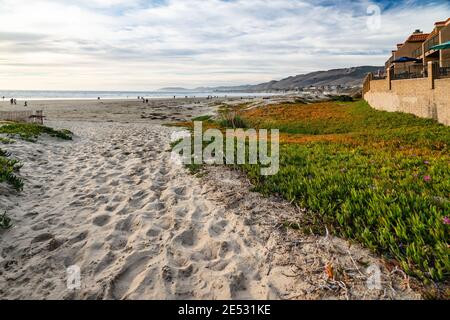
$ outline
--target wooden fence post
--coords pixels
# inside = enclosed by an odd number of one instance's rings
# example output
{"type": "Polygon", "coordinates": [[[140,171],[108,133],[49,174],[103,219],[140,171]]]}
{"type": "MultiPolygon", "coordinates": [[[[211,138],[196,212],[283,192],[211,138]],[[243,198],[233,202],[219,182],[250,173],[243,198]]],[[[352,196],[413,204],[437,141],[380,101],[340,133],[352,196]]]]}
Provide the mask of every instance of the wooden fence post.
{"type": "Polygon", "coordinates": [[[387,77],[388,89],[389,91],[392,90],[392,83],[394,76],[394,69],[391,67],[390,66],[387,70],[387,77]]]}
{"type": "Polygon", "coordinates": [[[438,65],[435,63],[431,61],[429,61],[428,64],[428,76],[430,87],[431,90],[435,89],[435,79],[438,78],[438,65]]]}

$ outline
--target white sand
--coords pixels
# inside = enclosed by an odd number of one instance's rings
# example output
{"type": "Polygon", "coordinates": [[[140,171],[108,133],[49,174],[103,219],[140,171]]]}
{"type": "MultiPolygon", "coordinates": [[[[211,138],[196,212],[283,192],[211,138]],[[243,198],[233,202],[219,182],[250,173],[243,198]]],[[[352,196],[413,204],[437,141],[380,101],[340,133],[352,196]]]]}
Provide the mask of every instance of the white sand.
{"type": "MultiPolygon", "coordinates": [[[[0,185],[0,204],[14,220],[14,228],[0,232],[0,298],[19,299],[236,299],[356,299],[420,298],[407,286],[401,271],[387,269],[381,260],[358,246],[336,238],[308,237],[281,227],[283,220],[300,221],[303,213],[289,204],[276,199],[267,199],[249,191],[249,185],[240,174],[219,168],[211,168],[202,179],[192,176],[172,160],[169,150],[170,134],[176,130],[151,123],[128,123],[89,121],[91,111],[72,113],[59,112],[56,105],[49,109],[53,119],[63,119],[71,121],[51,121],[46,125],[71,129],[75,134],[75,141],[62,141],[51,138],[41,138],[37,144],[20,141],[6,147],[25,164],[20,174],[25,180],[25,191],[15,195],[0,185]],[[366,264],[379,264],[382,270],[382,290],[367,290],[366,264]],[[81,267],[81,290],[71,291],[66,288],[66,268],[73,265],[81,267]],[[329,280],[325,272],[327,263],[343,273],[346,278],[329,280]]],[[[96,110],[103,119],[113,121],[110,111],[106,115],[96,110]]],[[[131,112],[127,119],[133,121],[131,112]]]]}

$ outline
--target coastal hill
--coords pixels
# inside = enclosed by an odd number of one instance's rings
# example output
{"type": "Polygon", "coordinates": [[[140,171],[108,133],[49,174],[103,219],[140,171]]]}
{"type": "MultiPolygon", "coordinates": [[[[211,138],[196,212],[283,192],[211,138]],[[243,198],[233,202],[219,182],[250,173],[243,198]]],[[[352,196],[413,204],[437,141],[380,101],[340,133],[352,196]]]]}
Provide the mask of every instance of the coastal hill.
{"type": "Polygon", "coordinates": [[[339,85],[344,87],[361,86],[365,76],[371,72],[375,73],[384,67],[368,66],[361,66],[359,67],[341,69],[336,69],[325,71],[320,71],[301,75],[293,76],[277,81],[273,81],[252,86],[249,86],[248,90],[257,91],[286,90],[311,86],[337,86],[339,85]]]}
{"type": "Polygon", "coordinates": [[[379,70],[383,70],[385,67],[373,66],[361,66],[357,67],[338,69],[334,69],[326,71],[319,71],[311,73],[293,76],[277,81],[275,80],[265,83],[254,85],[231,86],[211,87],[202,87],[194,89],[196,91],[231,92],[235,91],[250,92],[262,92],[284,90],[288,90],[313,86],[340,86],[345,87],[362,86],[363,79],[367,74],[371,72],[375,73],[379,70]]]}

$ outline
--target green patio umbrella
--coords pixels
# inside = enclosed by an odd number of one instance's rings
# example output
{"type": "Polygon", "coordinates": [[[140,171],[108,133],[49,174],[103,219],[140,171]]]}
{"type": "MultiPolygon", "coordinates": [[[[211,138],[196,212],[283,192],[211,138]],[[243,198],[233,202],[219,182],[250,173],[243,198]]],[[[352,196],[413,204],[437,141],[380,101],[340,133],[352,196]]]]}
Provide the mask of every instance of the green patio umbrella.
{"type": "Polygon", "coordinates": [[[441,50],[450,49],[450,41],[449,41],[447,42],[446,42],[442,44],[434,46],[429,49],[433,50],[441,50]]]}

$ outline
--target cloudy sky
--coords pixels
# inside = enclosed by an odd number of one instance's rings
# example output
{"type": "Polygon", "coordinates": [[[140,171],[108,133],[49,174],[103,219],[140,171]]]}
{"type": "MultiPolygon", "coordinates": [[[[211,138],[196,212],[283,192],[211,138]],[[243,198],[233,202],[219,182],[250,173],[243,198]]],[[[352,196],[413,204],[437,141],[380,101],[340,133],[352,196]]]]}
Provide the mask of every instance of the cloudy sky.
{"type": "Polygon", "coordinates": [[[403,1],[313,0],[0,0],[0,89],[130,90],[150,90],[168,86],[182,86],[186,87],[249,84],[257,83],[312,71],[360,65],[382,65],[396,44],[402,41],[417,28],[430,32],[435,22],[450,17],[450,1],[407,0],[403,1]],[[377,12],[375,5],[381,9],[380,25],[372,14],[377,12]]]}

